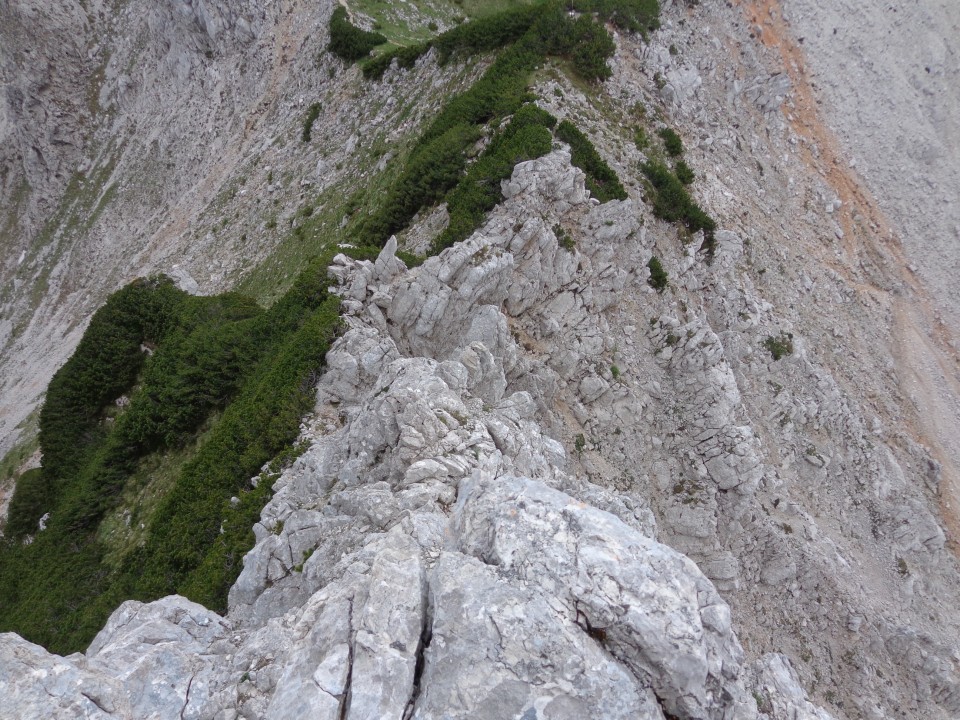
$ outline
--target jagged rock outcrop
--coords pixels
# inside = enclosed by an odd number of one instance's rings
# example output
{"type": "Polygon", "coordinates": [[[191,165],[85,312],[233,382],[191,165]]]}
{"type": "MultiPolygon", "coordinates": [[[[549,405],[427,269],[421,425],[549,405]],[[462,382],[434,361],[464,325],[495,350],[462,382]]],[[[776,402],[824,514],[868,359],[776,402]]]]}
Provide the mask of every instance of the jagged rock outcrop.
{"type": "MultiPolygon", "coordinates": [[[[306,203],[320,212],[332,197],[351,194],[362,182],[371,145],[406,140],[453,90],[476,74],[426,67],[413,77],[392,72],[381,85],[360,81],[359,72],[325,51],[334,0],[299,0],[265,3],[252,0],[133,0],[129,2],[13,0],[0,5],[0,437],[0,453],[4,454],[36,424],[30,419],[52,375],[76,347],[88,319],[110,293],[137,277],[163,271],[187,291],[208,295],[232,288],[283,242],[285,229],[306,203]],[[301,140],[303,116],[314,101],[324,107],[308,145],[301,140]],[[384,134],[364,132],[371,127],[384,128],[384,134]]],[[[382,165],[396,152],[391,150],[379,158],[382,165]]]]}
{"type": "MultiPolygon", "coordinates": [[[[388,245],[375,264],[339,258],[334,266],[348,309],[348,329],[330,353],[307,450],[280,479],[256,529],[257,541],[230,596],[230,612],[223,618],[180,597],[121,605],[84,655],[56,658],[12,635],[2,635],[0,691],[23,718],[73,713],[84,717],[331,718],[608,718],[692,719],[829,718],[809,703],[786,659],[774,655],[747,664],[725,601],[693,561],[655,539],[656,522],[638,497],[620,496],[579,477],[561,444],[544,431],[541,408],[556,401],[561,374],[532,361],[515,338],[503,306],[540,325],[586,323],[592,316],[583,308],[610,307],[612,293],[570,290],[581,271],[610,278],[613,287],[627,282],[632,270],[612,264],[602,248],[638,228],[630,203],[593,207],[566,152],[520,165],[505,187],[508,202],[475,236],[407,272],[388,245]],[[550,220],[579,214],[583,252],[560,249],[550,220]],[[574,294],[560,314],[551,310],[563,294],[574,294]],[[530,218],[515,230],[508,217],[530,218]]],[[[589,352],[590,340],[574,351],[589,352]]]]}
{"type": "MultiPolygon", "coordinates": [[[[394,241],[375,263],[335,262],[349,328],[330,353],[304,455],[277,482],[223,619],[180,598],[123,606],[84,656],[56,658],[12,636],[2,636],[0,690],[22,717],[218,717],[587,717],[591,716],[813,718],[847,719],[952,718],[960,714],[955,552],[950,541],[953,488],[950,362],[925,353],[951,329],[914,314],[926,299],[847,167],[853,163],[820,132],[798,47],[770,34],[780,26],[777,3],[665,3],[664,28],[646,39],[618,35],[613,77],[590,96],[548,68],[537,89],[538,103],[583,128],[624,182],[632,200],[597,205],[562,151],[519,167],[503,188],[505,200],[475,236],[411,272],[394,256],[394,241]],[[637,120],[674,125],[683,137],[697,200],[722,224],[711,263],[693,239],[651,216],[636,167],[647,158],[631,132],[637,120]],[[670,275],[664,294],[649,287],[646,263],[655,253],[670,275]],[[776,360],[763,343],[785,336],[794,350],[776,360]]],[[[391,148],[428,115],[432,101],[476,70],[426,61],[368,84],[321,52],[331,2],[132,2],[107,25],[85,25],[104,42],[85,47],[65,30],[98,16],[99,2],[62,3],[42,17],[47,34],[33,41],[28,0],[0,7],[0,65],[8,101],[0,111],[0,158],[15,158],[45,204],[78,172],[90,182],[77,206],[94,220],[81,244],[60,259],[56,243],[32,246],[48,206],[17,209],[23,243],[0,259],[6,279],[0,292],[1,444],[81,334],[81,319],[124,274],[163,268],[193,292],[227,287],[278,242],[265,213],[282,228],[356,188],[343,179],[386,165],[378,127],[391,148]],[[36,314],[8,301],[51,268],[51,299],[36,314]],[[325,106],[311,146],[299,142],[304,108],[316,98],[325,106]],[[103,121],[88,154],[78,154],[84,105],[103,121]],[[35,42],[36,54],[3,53],[35,42]]],[[[948,62],[909,66],[914,87],[949,87],[948,62]]],[[[903,183],[938,204],[951,166],[943,162],[931,183],[910,172],[903,183]]],[[[400,240],[421,249],[446,221],[442,206],[400,240]]],[[[949,289],[950,265],[931,250],[918,270],[949,289]]],[[[843,53],[828,27],[812,22],[808,45],[843,53]]],[[[3,175],[3,206],[19,208],[17,172],[3,175]]],[[[944,224],[936,213],[919,213],[924,227],[944,224]]],[[[836,86],[863,84],[853,69],[836,86]]],[[[899,163],[876,158],[899,181],[899,163]]],[[[935,245],[945,233],[912,233],[935,245]]],[[[857,4],[842,0],[833,5],[856,15],[857,4]]]]}

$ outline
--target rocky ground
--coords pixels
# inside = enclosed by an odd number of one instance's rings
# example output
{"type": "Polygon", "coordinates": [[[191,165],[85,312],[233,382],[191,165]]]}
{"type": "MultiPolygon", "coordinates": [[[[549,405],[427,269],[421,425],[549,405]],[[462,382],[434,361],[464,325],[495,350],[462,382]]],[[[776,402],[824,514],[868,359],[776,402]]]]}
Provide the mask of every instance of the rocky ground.
{"type": "MultiPolygon", "coordinates": [[[[350,327],[330,354],[315,413],[303,430],[311,448],[278,481],[224,619],[178,598],[122,606],[84,656],[57,659],[13,636],[4,636],[5,693],[40,718],[54,696],[62,712],[94,716],[285,717],[309,711],[329,717],[585,717],[584,708],[603,708],[603,716],[707,718],[951,718],[960,713],[956,558],[953,553],[955,374],[946,290],[934,280],[936,246],[914,244],[899,231],[911,222],[880,190],[888,176],[861,165],[859,152],[880,168],[880,151],[856,144],[827,91],[828,51],[809,70],[804,63],[816,47],[801,0],[790,0],[788,24],[776,3],[670,5],[650,44],[620,36],[614,76],[599,93],[574,86],[549,66],[537,79],[540,102],[558,116],[576,118],[628,185],[630,200],[597,205],[563,150],[518,168],[504,188],[507,199],[472,238],[409,272],[387,249],[375,264],[341,260],[335,265],[350,327]],[[654,219],[643,199],[633,127],[642,116],[678,128],[697,176],[694,192],[722,227],[712,263],[672,227],[654,219]],[[671,283],[662,294],[648,286],[650,256],[661,258],[671,283]],[[764,344],[770,338],[792,341],[793,351],[776,360],[764,344]]],[[[435,216],[408,235],[413,244],[435,233],[435,216]]],[[[400,80],[388,78],[369,92],[384,94],[400,80]]],[[[838,1],[838,18],[855,11],[838,1]]]]}
{"type": "Polygon", "coordinates": [[[339,223],[347,195],[381,168],[401,144],[472,71],[462,68],[404,74],[373,92],[355,70],[325,51],[331,4],[289,0],[267,3],[219,0],[163,3],[134,0],[117,9],[101,1],[55,3],[19,0],[0,9],[0,73],[4,94],[0,109],[0,193],[5,214],[0,223],[0,455],[5,454],[31,425],[31,418],[53,373],[72,353],[91,314],[109,294],[136,277],[159,271],[173,276],[186,291],[210,294],[232,289],[258,266],[262,274],[246,289],[268,302],[296,275],[296,266],[270,258],[306,203],[339,223]],[[320,102],[324,110],[309,144],[301,140],[303,119],[311,102],[320,102]]]}
{"type": "Polygon", "coordinates": [[[827,15],[815,4],[792,0],[767,12],[780,15],[804,49],[803,66],[824,121],[835,134],[839,165],[858,181],[887,231],[905,285],[910,289],[892,321],[893,354],[910,400],[913,430],[924,437],[944,469],[941,511],[954,536],[960,528],[957,511],[960,506],[960,381],[960,300],[955,288],[960,266],[960,212],[954,199],[960,183],[960,151],[956,142],[960,129],[960,50],[952,40],[960,30],[960,8],[954,3],[933,0],[864,14],[861,6],[840,2],[827,15]]]}
{"type": "MultiPolygon", "coordinates": [[[[519,167],[505,189],[509,200],[480,234],[407,273],[389,245],[375,263],[341,260],[335,265],[348,311],[348,330],[329,354],[329,369],[321,383],[309,450],[275,484],[276,492],[255,529],[258,541],[230,595],[231,613],[224,619],[181,598],[123,605],[84,655],[57,660],[13,635],[4,636],[5,693],[26,717],[39,717],[52,707],[93,717],[276,717],[385,718],[478,717],[581,718],[602,707],[603,718],[830,718],[808,701],[787,658],[769,653],[747,665],[725,602],[692,560],[653,539],[658,525],[639,486],[621,494],[580,478],[561,443],[545,434],[538,417],[564,422],[551,408],[618,395],[624,410],[634,398],[627,381],[619,394],[587,367],[607,350],[600,335],[587,336],[560,373],[524,346],[522,338],[590,331],[628,285],[645,285],[645,277],[616,265],[616,253],[648,253],[632,202],[594,206],[564,152],[519,167]],[[551,225],[571,222],[580,250],[563,250],[551,225]]],[[[747,499],[756,487],[748,481],[733,490],[747,499]]]]}

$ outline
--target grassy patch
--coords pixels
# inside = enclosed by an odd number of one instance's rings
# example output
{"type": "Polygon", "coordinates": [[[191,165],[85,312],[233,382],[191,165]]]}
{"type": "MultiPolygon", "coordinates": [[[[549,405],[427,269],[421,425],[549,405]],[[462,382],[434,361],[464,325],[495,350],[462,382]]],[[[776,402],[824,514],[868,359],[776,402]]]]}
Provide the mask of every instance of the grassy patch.
{"type": "Polygon", "coordinates": [[[538,4],[543,0],[433,0],[429,3],[404,4],[387,2],[383,0],[349,0],[349,6],[372,20],[374,28],[386,37],[388,44],[385,49],[410,46],[427,40],[436,35],[440,27],[451,28],[474,21],[516,10],[525,6],[538,4]]]}
{"type": "Polygon", "coordinates": [[[150,523],[158,506],[176,482],[186,463],[194,457],[199,449],[209,438],[220,418],[220,413],[212,413],[189,441],[178,446],[149,454],[140,460],[135,470],[126,481],[114,507],[106,513],[97,530],[96,540],[104,546],[103,563],[113,571],[119,570],[125,557],[137,547],[145,542],[152,529],[150,523]]]}
{"type": "Polygon", "coordinates": [[[35,413],[20,425],[22,429],[20,439],[0,460],[0,483],[14,480],[19,469],[39,448],[39,441],[37,437],[36,428],[37,417],[35,413]]]}

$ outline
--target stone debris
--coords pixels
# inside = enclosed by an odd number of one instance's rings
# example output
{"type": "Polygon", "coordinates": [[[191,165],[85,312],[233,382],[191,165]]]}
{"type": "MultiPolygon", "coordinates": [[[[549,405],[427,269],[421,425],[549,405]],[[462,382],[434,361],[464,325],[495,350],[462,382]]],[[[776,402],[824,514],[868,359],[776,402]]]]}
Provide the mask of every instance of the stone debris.
{"type": "MultiPolygon", "coordinates": [[[[124,602],[85,653],[59,659],[9,633],[1,637],[0,692],[22,718],[74,713],[87,717],[293,718],[583,718],[600,708],[604,717],[756,720],[759,716],[754,691],[768,693],[778,718],[795,718],[795,707],[830,716],[809,704],[786,660],[778,656],[756,672],[747,665],[726,603],[693,561],[655,539],[652,515],[573,473],[566,451],[541,425],[542,387],[556,387],[555,371],[531,363],[501,311],[520,276],[527,282],[514,298],[522,317],[537,318],[559,293],[579,286],[577,307],[609,307],[602,282],[587,294],[583,268],[615,287],[627,283],[625,268],[615,271],[603,252],[580,256],[565,274],[529,272],[560,253],[548,222],[507,233],[507,214],[556,207],[585,214],[583,228],[599,210],[587,203],[581,174],[561,151],[518,167],[509,186],[520,189],[475,237],[408,272],[387,247],[375,263],[339,258],[334,268],[344,294],[358,302],[318,388],[318,407],[335,406],[343,424],[308,437],[312,446],[279,479],[255,529],[257,540],[230,595],[230,611],[224,618],[176,595],[152,603],[124,602]],[[386,328],[367,309],[379,301],[392,323],[386,328]],[[444,298],[429,306],[410,298],[444,298]],[[530,379],[542,371],[551,382],[530,379]]],[[[577,327],[594,317],[585,310],[556,318],[577,327]]],[[[614,233],[629,235],[637,223],[629,218],[614,233]]],[[[581,395],[584,378],[568,387],[581,395]]]]}
{"type": "MultiPolygon", "coordinates": [[[[445,207],[435,208],[370,263],[338,257],[332,265],[348,328],[328,355],[305,453],[276,481],[223,618],[179,597],[121,606],[85,654],[60,659],[12,635],[0,635],[0,695],[16,717],[371,718],[675,718],[741,720],[952,718],[960,716],[958,572],[947,525],[956,466],[922,427],[952,434],[949,383],[927,387],[912,349],[953,328],[955,272],[937,244],[957,235],[945,189],[956,171],[941,150],[951,75],[938,42],[914,42],[912,65],[895,51],[870,71],[929,96],[898,109],[864,102],[862,66],[812,74],[816,99],[838,98],[847,136],[870,136],[884,148],[902,142],[896,123],[911,112],[919,130],[907,165],[865,157],[836,158],[806,134],[811,117],[796,78],[767,37],[777,22],[740,4],[664,2],[664,27],[644,40],[623,33],[599,104],[557,75],[538,88],[538,103],[581,126],[624,182],[631,199],[599,204],[562,149],[518,167],[502,187],[505,200],[471,238],[407,271],[396,248],[421,251],[447,222],[445,207]],[[696,177],[692,194],[719,224],[711,259],[694,238],[652,217],[637,168],[648,157],[632,137],[637,123],[676,128],[696,177]],[[945,317],[901,334],[919,287],[904,280],[895,246],[835,178],[852,166],[885,186],[884,207],[938,209],[896,213],[923,252],[907,265],[939,293],[945,317]],[[656,254],[670,277],[664,293],[650,288],[647,262],[656,254]],[[766,342],[788,337],[792,350],[775,360],[766,342]]],[[[0,319],[0,446],[38,402],[38,387],[69,354],[100,295],[67,288],[116,288],[126,272],[174,271],[181,286],[214,293],[271,252],[280,234],[265,226],[263,197],[282,228],[316,192],[339,192],[371,146],[369,128],[385,128],[388,148],[407,136],[476,71],[456,63],[439,70],[430,56],[369,86],[321,52],[331,3],[149,2],[136,0],[116,14],[88,0],[87,25],[76,3],[49,8],[39,36],[20,1],[1,12],[0,42],[21,72],[0,130],[0,158],[14,173],[0,191],[9,207],[24,179],[31,188],[12,234],[33,239],[75,170],[90,184],[107,169],[117,193],[89,230],[43,247],[12,246],[0,273],[14,292],[0,319]],[[311,146],[292,141],[313,98],[324,100],[311,146]],[[49,281],[50,294],[35,311],[24,303],[38,277],[49,281]],[[96,104],[84,80],[103,64],[96,104]],[[156,177],[157,191],[143,192],[138,180],[156,177]],[[77,43],[79,26],[97,40],[77,43]]],[[[867,18],[853,0],[836,0],[827,16],[810,0],[790,3],[811,55],[832,62],[851,45],[837,42],[830,26],[886,38],[875,25],[893,25],[901,44],[933,9],[911,8],[867,18]]]]}

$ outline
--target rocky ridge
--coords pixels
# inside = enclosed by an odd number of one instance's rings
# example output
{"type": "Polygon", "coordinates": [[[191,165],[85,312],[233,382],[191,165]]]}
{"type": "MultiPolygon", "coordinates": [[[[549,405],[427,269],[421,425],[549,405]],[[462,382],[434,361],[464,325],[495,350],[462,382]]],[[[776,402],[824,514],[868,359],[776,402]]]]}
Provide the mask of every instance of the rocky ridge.
{"type": "MultiPolygon", "coordinates": [[[[84,658],[56,659],[9,636],[5,641],[19,671],[84,680],[83,691],[122,716],[160,667],[173,685],[170,708],[246,709],[248,715],[288,712],[300,694],[339,708],[354,675],[399,678],[357,690],[357,713],[390,695],[394,709],[414,695],[437,708],[454,696],[448,679],[479,662],[457,628],[472,627],[471,643],[502,653],[501,636],[526,638],[484,676],[527,710],[561,712],[568,703],[553,686],[540,695],[502,681],[519,673],[530,686],[561,674],[539,661],[541,646],[610,669],[604,690],[650,711],[695,714],[751,709],[778,717],[819,712],[803,703],[802,686],[837,718],[951,718],[958,714],[956,566],[938,503],[946,473],[912,422],[911,402],[923,410],[922,382],[892,352],[889,327],[921,291],[902,277],[892,241],[871,227],[870,213],[838,188],[816,139],[798,132],[793,118],[807,109],[777,53],[751,38],[756,29],[739,7],[703,4],[691,11],[677,4],[667,8],[664,28],[647,44],[619,36],[614,77],[592,97],[558,76],[540,83],[537,94],[553,114],[577,119],[628,185],[633,201],[593,206],[561,153],[520,169],[506,188],[509,198],[477,236],[420,270],[404,272],[388,251],[376,265],[342,261],[338,267],[351,328],[332,355],[309,436],[315,445],[279,483],[224,620],[175,598],[121,610],[84,658]],[[654,576],[707,591],[711,604],[673,599],[701,634],[666,668],[627,612],[613,621],[594,586],[563,573],[570,557],[604,579],[603,554],[569,529],[572,516],[604,536],[603,548],[666,567],[690,567],[664,545],[686,554],[701,569],[654,576]],[[694,191],[723,227],[712,265],[645,210],[629,118],[637,102],[679,129],[698,177],[694,191]],[[489,606],[465,602],[451,569],[497,599],[494,628],[454,608],[489,606]],[[374,569],[390,597],[369,607],[397,611],[388,631],[366,615],[374,569]],[[670,273],[670,288],[661,296],[647,286],[644,265],[656,253],[670,273]],[[736,636],[709,626],[714,591],[728,605],[736,636]],[[762,341],[792,333],[793,353],[774,362],[762,341]],[[326,630],[306,607],[313,597],[333,614],[326,630]],[[126,686],[117,684],[144,654],[152,659],[126,686]],[[715,672],[717,657],[741,668],[735,679],[715,672]],[[545,599],[536,589],[546,575],[561,589],[545,599]],[[489,499],[512,504],[518,515],[504,520],[489,499]],[[532,634],[510,612],[544,620],[532,634]],[[618,519],[592,511],[574,515],[566,496],[618,519]],[[556,235],[570,235],[577,250],[557,249],[556,235]],[[513,521],[530,530],[518,540],[508,533],[513,521]],[[733,698],[715,705],[719,686],[733,698]],[[213,625],[209,637],[190,620],[213,625]],[[373,656],[389,664],[372,671],[373,656]]],[[[601,679],[572,672],[581,681],[568,704],[588,701],[601,679]]],[[[65,681],[62,707],[95,709],[65,681]]],[[[21,685],[25,706],[51,701],[40,687],[21,685]]],[[[403,92],[400,72],[374,87],[373,93],[403,92]]],[[[485,711],[477,685],[467,700],[485,711]]],[[[426,62],[413,82],[434,77],[426,62]]],[[[620,594],[621,574],[603,590],[620,594]]],[[[331,131],[332,141],[359,142],[331,131]]]]}
{"type": "MultiPolygon", "coordinates": [[[[611,307],[617,286],[646,279],[611,265],[615,245],[643,246],[630,202],[593,206],[567,154],[560,152],[518,167],[505,189],[507,203],[477,235],[407,272],[389,243],[375,263],[339,258],[332,272],[339,277],[350,327],[330,354],[306,453],[280,479],[255,531],[258,539],[231,594],[226,618],[179,597],[121,606],[84,654],[58,659],[13,635],[3,635],[3,694],[23,718],[70,712],[82,717],[267,717],[393,718],[468,717],[581,718],[599,707],[608,718],[830,718],[808,701],[787,658],[771,653],[747,664],[726,603],[692,560],[654,539],[656,524],[649,508],[578,477],[561,444],[544,433],[536,418],[557,402],[559,374],[531,358],[510,332],[510,323],[577,318],[551,309],[582,273],[607,279],[602,292],[580,299],[595,309],[611,307]],[[579,220],[578,251],[560,248],[551,220],[579,220]],[[603,217],[628,218],[607,226],[603,217]],[[528,217],[511,228],[506,220],[528,217]]],[[[734,491],[749,496],[752,482],[734,491]]]]}
{"type": "MultiPolygon", "coordinates": [[[[345,197],[384,166],[395,150],[475,69],[462,66],[391,75],[375,94],[355,70],[325,51],[333,2],[200,0],[159,3],[137,0],[116,6],[101,1],[57,3],[17,0],[0,8],[0,196],[4,211],[0,225],[0,453],[5,454],[26,429],[50,378],[75,349],[90,316],[109,294],[135,278],[159,271],[170,275],[188,293],[213,294],[230,289],[272,254],[305,204],[330,213],[332,223],[339,222],[345,197]],[[303,117],[314,100],[324,107],[309,146],[300,141],[303,117]],[[384,128],[368,137],[366,127],[384,128]]],[[[287,266],[273,269],[273,278],[247,291],[271,298],[296,274],[287,266]]]]}

